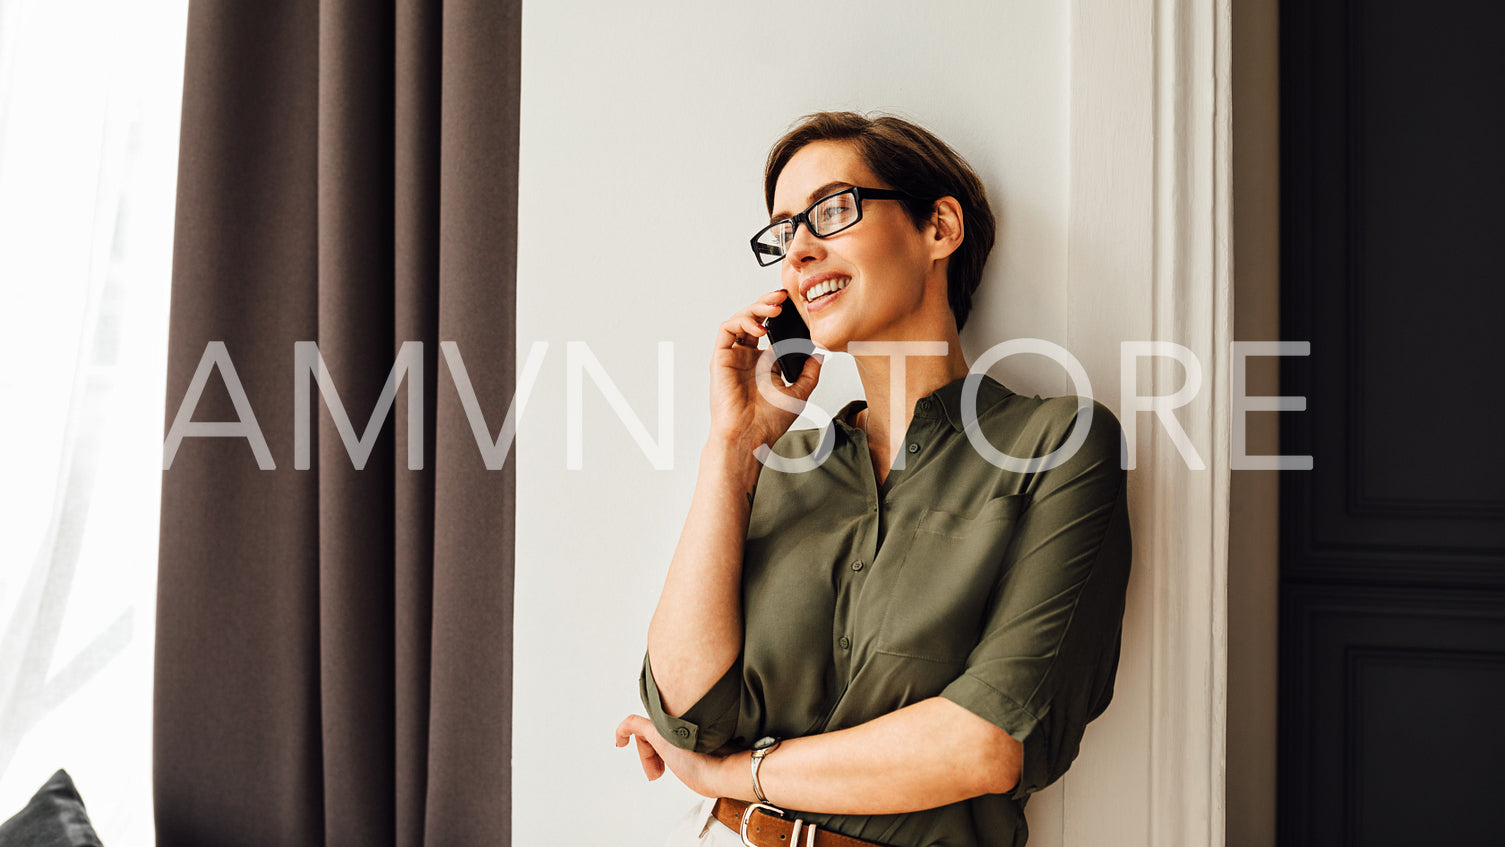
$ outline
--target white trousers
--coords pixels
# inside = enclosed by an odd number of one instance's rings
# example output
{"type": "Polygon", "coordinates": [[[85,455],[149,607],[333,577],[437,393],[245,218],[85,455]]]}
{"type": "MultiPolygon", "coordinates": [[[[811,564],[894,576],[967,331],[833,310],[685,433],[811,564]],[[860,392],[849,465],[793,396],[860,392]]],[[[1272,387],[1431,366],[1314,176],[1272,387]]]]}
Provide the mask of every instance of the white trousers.
{"type": "Polygon", "coordinates": [[[706,798],[692,808],[673,826],[664,847],[743,847],[743,843],[738,833],[713,818],[712,812],[716,799],[706,798]]]}

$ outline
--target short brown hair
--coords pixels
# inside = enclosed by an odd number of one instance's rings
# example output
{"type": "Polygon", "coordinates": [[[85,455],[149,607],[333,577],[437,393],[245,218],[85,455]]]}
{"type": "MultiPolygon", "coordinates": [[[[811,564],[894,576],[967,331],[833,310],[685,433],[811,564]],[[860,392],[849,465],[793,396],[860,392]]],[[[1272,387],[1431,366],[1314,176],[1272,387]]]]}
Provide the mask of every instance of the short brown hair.
{"type": "Polygon", "coordinates": [[[970,313],[973,295],[981,280],[984,264],[994,243],[996,223],[983,187],[975,172],[954,150],[929,131],[906,120],[888,115],[866,116],[853,112],[821,112],[805,116],[771,148],[765,167],[765,198],[771,215],[777,179],[789,160],[802,148],[816,141],[850,141],[869,168],[888,187],[912,195],[901,201],[915,226],[922,229],[933,214],[935,201],[945,196],[955,197],[962,210],[964,238],[948,263],[948,301],[960,331],[970,313]]]}

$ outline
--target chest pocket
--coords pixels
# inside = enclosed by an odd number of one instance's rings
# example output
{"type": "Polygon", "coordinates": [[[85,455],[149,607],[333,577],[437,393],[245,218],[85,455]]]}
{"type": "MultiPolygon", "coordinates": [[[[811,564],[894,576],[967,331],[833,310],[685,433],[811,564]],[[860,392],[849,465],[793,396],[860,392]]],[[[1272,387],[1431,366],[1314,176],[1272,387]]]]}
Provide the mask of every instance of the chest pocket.
{"type": "Polygon", "coordinates": [[[874,642],[879,653],[962,666],[980,639],[987,609],[1002,575],[1004,555],[1014,535],[1019,516],[1028,504],[1029,494],[1004,495],[987,501],[973,516],[933,509],[925,511],[915,528],[913,539],[890,593],[874,642]]]}

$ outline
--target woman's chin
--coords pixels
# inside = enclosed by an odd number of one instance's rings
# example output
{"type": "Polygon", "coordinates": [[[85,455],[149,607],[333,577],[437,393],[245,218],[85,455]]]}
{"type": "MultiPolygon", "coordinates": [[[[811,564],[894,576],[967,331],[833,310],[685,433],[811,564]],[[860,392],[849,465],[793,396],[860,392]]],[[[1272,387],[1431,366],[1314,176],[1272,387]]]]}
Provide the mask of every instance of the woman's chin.
{"type": "Polygon", "coordinates": [[[847,353],[847,345],[850,339],[845,333],[826,328],[811,328],[811,340],[819,349],[832,352],[847,353]]]}
{"type": "Polygon", "coordinates": [[[808,324],[812,342],[822,349],[834,352],[846,352],[847,345],[853,338],[853,328],[848,320],[844,320],[842,315],[815,313],[808,324]]]}

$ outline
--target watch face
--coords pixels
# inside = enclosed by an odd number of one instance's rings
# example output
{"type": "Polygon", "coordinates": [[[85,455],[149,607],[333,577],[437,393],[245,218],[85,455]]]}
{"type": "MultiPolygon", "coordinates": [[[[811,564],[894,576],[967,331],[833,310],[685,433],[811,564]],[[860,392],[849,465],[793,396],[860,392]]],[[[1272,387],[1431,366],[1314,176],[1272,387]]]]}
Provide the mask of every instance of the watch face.
{"type": "Polygon", "coordinates": [[[764,737],[755,742],[753,746],[753,750],[766,750],[778,744],[778,740],[772,737],[764,737]]]}

